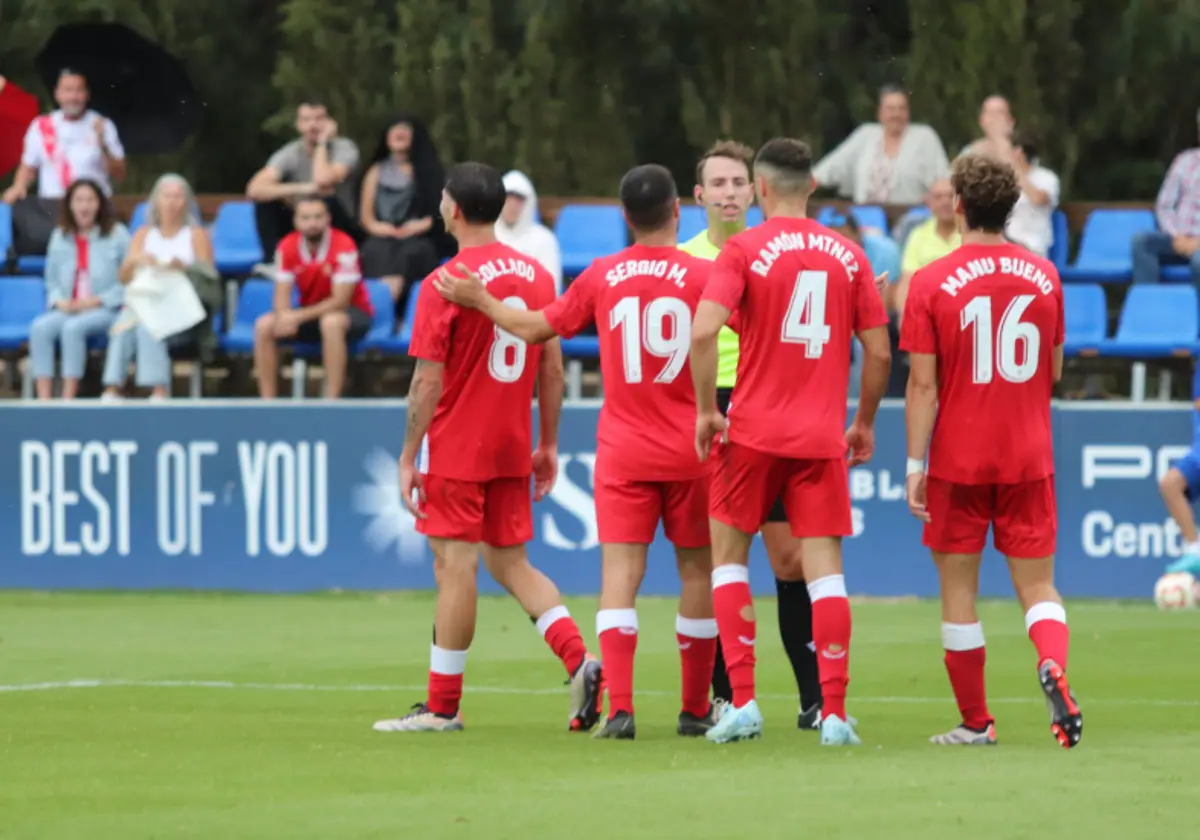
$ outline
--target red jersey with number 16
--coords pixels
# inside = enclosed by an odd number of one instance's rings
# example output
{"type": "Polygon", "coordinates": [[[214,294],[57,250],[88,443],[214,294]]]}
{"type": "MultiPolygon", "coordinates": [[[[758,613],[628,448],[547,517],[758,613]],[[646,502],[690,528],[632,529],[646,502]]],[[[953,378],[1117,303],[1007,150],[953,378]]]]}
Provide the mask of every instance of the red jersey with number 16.
{"type": "Polygon", "coordinates": [[[689,362],[692,320],[713,264],[672,247],[633,246],[593,262],[544,313],[550,327],[569,339],[594,320],[597,328],[605,397],[597,427],[597,473],[609,478],[637,481],[674,481],[696,478],[706,471],[694,448],[695,400],[689,362]]]}
{"type": "Polygon", "coordinates": [[[810,219],[775,217],[730,239],[717,259],[704,297],[740,314],[740,351],[736,383],[729,411],[729,439],[742,446],[781,457],[808,459],[830,459],[844,456],[851,341],[855,332],[887,325],[887,317],[864,252],[858,245],[810,219]]]}
{"type": "Polygon", "coordinates": [[[1051,421],[1051,399],[1054,385],[1053,352],[1065,339],[1062,286],[1053,264],[1016,245],[966,245],[913,274],[902,323],[901,348],[909,353],[936,354],[938,367],[938,408],[929,451],[928,475],[960,484],[1012,484],[1044,478],[1054,473],[1051,421]]]}
{"type": "MultiPolygon", "coordinates": [[[[542,352],[541,346],[531,346],[502,330],[477,311],[465,309],[442,298],[427,279],[420,289],[409,354],[416,358],[444,364],[443,390],[428,430],[428,474],[465,481],[487,481],[497,478],[531,475],[532,425],[532,399],[542,352]]],[[[553,278],[540,264],[502,243],[460,250],[450,269],[461,263],[479,275],[489,293],[514,307],[538,311],[551,302],[556,292],[553,278]]]]}

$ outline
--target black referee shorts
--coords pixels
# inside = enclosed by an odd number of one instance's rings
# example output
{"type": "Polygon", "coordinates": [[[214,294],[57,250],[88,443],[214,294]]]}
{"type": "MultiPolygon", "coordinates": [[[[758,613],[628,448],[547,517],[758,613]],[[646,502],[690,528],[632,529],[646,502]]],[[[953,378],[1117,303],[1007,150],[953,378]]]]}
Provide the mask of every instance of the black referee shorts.
{"type": "MultiPolygon", "coordinates": [[[[788,519],[781,498],[777,498],[768,513],[767,522],[787,523],[788,519]]],[[[727,416],[733,389],[731,388],[717,388],[717,403],[720,410],[723,415],[727,416]]]]}

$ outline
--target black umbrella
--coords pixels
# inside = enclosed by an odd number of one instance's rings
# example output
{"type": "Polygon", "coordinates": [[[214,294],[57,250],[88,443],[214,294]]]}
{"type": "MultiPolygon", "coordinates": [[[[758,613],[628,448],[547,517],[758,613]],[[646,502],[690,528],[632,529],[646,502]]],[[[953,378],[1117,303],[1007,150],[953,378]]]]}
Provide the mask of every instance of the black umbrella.
{"type": "Polygon", "coordinates": [[[50,90],[54,89],[61,71],[70,68],[87,78],[91,96],[90,106],[115,123],[125,149],[133,153],[165,153],[177,151],[198,126],[204,107],[179,59],[124,25],[115,23],[85,24],[60,25],[35,60],[35,65],[41,78],[50,90]]]}

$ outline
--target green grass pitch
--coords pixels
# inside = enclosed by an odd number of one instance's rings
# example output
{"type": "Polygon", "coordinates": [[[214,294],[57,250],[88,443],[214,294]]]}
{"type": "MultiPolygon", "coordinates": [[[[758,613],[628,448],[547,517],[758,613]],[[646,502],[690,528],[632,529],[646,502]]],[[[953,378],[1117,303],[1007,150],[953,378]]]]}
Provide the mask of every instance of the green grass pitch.
{"type": "MultiPolygon", "coordinates": [[[[1073,639],[1070,675],[1086,719],[1083,744],[1067,753],[1052,740],[1019,610],[1015,603],[987,603],[982,610],[989,654],[988,677],[1000,742],[996,748],[935,748],[926,739],[958,722],[941,661],[938,607],[932,602],[856,604],[850,709],[860,720],[861,748],[822,749],[815,734],[795,730],[796,700],[789,670],[774,632],[774,602],[760,601],[759,685],[766,726],[762,741],[721,746],[676,737],[678,662],[670,600],[643,600],[637,672],[638,742],[601,742],[566,732],[565,675],[514,601],[485,598],[468,667],[462,734],[375,734],[372,721],[401,713],[423,696],[432,612],[431,594],[287,597],[0,593],[0,838],[256,838],[406,838],[740,840],[744,838],[1013,840],[1051,835],[1088,840],[1197,837],[1195,778],[1200,771],[1200,680],[1195,662],[1200,612],[1163,614],[1148,605],[1069,603],[1073,639]]],[[[591,644],[595,601],[577,598],[568,603],[591,644]]]]}

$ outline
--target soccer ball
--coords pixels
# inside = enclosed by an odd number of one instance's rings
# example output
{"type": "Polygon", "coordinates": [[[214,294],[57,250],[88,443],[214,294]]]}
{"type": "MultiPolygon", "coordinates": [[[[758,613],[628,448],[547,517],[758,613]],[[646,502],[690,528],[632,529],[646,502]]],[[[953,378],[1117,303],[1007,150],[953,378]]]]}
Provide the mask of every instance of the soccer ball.
{"type": "Polygon", "coordinates": [[[1159,609],[1166,610],[1188,609],[1195,607],[1200,598],[1200,584],[1191,574],[1184,572],[1166,574],[1157,581],[1154,594],[1155,602],[1159,609]]]}

